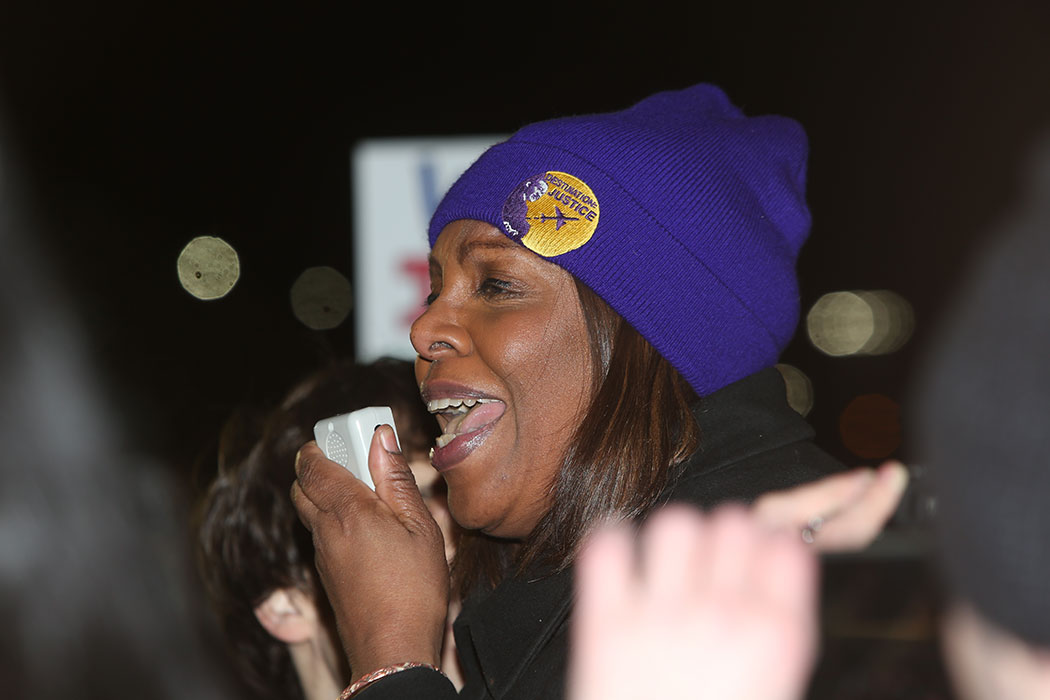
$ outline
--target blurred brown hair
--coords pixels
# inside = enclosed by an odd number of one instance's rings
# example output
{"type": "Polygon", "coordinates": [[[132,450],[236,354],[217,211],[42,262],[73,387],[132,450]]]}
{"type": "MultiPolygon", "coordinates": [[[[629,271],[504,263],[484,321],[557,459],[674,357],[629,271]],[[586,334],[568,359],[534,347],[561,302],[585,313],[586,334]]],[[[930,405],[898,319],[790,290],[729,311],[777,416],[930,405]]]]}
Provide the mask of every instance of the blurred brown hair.
{"type": "Polygon", "coordinates": [[[411,362],[385,358],[365,366],[344,360],[319,370],[297,384],[276,407],[267,412],[251,407],[237,411],[225,425],[219,442],[217,474],[198,503],[195,522],[198,538],[198,565],[214,611],[243,678],[263,696],[286,699],[302,697],[302,690],[285,644],[271,637],[254,616],[254,608],[276,589],[294,587],[312,595],[322,616],[330,612],[314,571],[314,550],[309,532],[302,525],[288,495],[295,477],[294,458],[301,446],[313,438],[312,426],[320,419],[371,405],[391,405],[403,451],[409,456],[424,454],[438,433],[437,424],[419,397],[411,362]]]}

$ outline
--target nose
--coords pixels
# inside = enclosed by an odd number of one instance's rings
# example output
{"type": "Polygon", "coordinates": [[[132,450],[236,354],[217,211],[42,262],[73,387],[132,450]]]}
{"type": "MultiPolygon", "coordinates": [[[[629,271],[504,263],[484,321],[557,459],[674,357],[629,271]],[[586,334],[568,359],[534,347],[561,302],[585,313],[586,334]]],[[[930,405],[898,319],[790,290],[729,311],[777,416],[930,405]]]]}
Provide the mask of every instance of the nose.
{"type": "Polygon", "coordinates": [[[429,361],[436,361],[443,358],[468,354],[470,350],[470,338],[468,333],[458,320],[447,302],[439,297],[413,323],[410,330],[410,339],[415,350],[422,359],[429,361]]]}

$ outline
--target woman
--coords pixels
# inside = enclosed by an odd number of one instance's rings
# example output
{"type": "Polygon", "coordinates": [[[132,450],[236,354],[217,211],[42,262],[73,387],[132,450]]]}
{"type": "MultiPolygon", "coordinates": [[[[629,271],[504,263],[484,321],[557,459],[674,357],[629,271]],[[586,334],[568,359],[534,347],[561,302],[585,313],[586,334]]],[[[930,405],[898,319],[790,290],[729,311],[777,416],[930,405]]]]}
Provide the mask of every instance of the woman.
{"type": "MultiPolygon", "coordinates": [[[[794,261],[811,222],[804,198],[806,137],[797,123],[778,117],[746,118],[714,85],[656,94],[623,111],[530,124],[482,155],[449,190],[430,223],[432,293],[427,310],[411,328],[421,394],[442,428],[431,458],[446,480],[452,517],[466,529],[452,571],[453,587],[466,599],[455,630],[467,697],[556,698],[564,691],[568,619],[572,601],[571,562],[586,530],[606,518],[640,518],[659,504],[679,500],[707,507],[727,500],[750,501],[762,493],[816,479],[843,467],[810,443],[813,431],[788,407],[774,363],[794,332],[799,310],[794,261]]],[[[354,678],[344,697],[454,697],[454,688],[436,669],[449,586],[438,530],[424,510],[390,430],[379,428],[369,460],[377,492],[345,476],[311,444],[300,450],[292,499],[315,539],[319,572],[332,601],[354,678]]]]}

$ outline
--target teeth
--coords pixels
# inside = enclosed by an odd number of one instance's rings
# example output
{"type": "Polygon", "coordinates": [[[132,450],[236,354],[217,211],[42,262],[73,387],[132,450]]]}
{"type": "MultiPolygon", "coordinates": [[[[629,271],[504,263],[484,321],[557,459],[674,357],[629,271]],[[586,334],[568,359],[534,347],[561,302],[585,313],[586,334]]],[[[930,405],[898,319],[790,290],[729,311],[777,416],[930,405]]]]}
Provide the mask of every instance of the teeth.
{"type": "Polygon", "coordinates": [[[443,398],[429,401],[427,404],[427,410],[431,413],[438,413],[442,412],[455,413],[466,413],[474,406],[481,403],[490,403],[496,401],[492,399],[458,398],[443,398]]]}
{"type": "MultiPolygon", "coordinates": [[[[464,398],[443,398],[427,401],[427,408],[430,413],[446,415],[452,417],[466,414],[476,405],[488,403],[497,403],[498,399],[464,398]]],[[[443,448],[459,435],[454,432],[439,435],[435,442],[436,448],[443,448]]],[[[462,421],[455,418],[450,418],[446,428],[455,431],[454,426],[459,425],[462,421]]]]}

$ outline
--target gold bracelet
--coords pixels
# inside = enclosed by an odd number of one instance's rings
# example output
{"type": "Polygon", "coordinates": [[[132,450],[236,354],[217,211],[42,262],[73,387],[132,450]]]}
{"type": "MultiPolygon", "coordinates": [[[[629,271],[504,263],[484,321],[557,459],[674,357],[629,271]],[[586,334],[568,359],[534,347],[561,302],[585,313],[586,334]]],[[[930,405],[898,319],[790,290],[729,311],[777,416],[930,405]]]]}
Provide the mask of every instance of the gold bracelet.
{"type": "Polygon", "coordinates": [[[441,670],[432,664],[417,662],[404,662],[375,670],[365,675],[347,687],[341,694],[339,700],[348,700],[373,683],[387,676],[406,670],[413,668],[426,668],[444,674],[441,670]]]}

